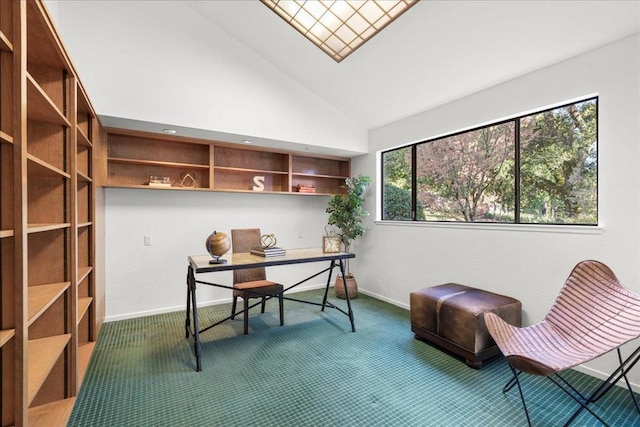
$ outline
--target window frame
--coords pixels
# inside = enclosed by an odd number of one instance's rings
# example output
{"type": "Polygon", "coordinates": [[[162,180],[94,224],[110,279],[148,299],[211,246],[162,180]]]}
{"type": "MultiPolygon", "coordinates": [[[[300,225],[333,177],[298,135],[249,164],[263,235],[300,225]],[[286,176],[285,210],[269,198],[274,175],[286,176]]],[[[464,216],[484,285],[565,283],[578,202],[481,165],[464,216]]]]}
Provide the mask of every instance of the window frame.
{"type": "Polygon", "coordinates": [[[581,228],[600,228],[601,224],[599,200],[600,200],[599,189],[600,156],[599,149],[599,96],[597,94],[587,96],[541,109],[533,110],[504,119],[498,120],[469,128],[441,135],[412,143],[379,151],[380,176],[379,199],[380,217],[379,221],[383,223],[422,224],[465,225],[463,226],[474,225],[513,227],[545,227],[558,228],[562,227],[581,228]],[[436,220],[417,219],[417,195],[418,191],[417,180],[417,149],[419,145],[468,133],[510,122],[514,123],[514,216],[513,222],[507,222],[436,220]],[[596,207],[595,218],[595,223],[530,222],[521,222],[521,144],[520,125],[523,118],[529,117],[564,108],[589,101],[595,101],[595,156],[596,162],[595,203],[596,207]],[[411,219],[392,220],[384,218],[385,206],[385,154],[410,147],[411,155],[411,219]]]}

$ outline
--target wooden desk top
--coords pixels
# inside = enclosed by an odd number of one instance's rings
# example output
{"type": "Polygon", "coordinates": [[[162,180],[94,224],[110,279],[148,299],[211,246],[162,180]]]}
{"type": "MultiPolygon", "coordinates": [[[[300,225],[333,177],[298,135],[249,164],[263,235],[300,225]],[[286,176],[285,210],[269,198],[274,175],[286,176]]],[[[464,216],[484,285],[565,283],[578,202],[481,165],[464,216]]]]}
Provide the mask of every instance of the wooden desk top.
{"type": "Polygon", "coordinates": [[[248,253],[227,253],[220,258],[228,260],[226,264],[209,264],[209,261],[213,258],[209,255],[194,255],[188,257],[189,264],[193,269],[195,273],[216,272],[258,267],[263,267],[292,264],[337,260],[342,259],[355,258],[355,254],[343,252],[335,253],[323,253],[321,248],[310,248],[306,249],[287,249],[284,256],[264,257],[248,253]]]}

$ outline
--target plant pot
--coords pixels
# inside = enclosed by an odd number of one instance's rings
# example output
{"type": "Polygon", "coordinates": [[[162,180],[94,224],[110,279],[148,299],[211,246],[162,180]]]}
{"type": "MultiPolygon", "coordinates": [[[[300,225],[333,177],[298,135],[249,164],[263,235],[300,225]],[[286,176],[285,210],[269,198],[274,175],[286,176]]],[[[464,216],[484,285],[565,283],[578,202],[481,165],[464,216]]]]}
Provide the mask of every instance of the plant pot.
{"type": "Polygon", "coordinates": [[[345,289],[345,284],[341,275],[338,275],[336,279],[335,286],[335,292],[337,298],[346,299],[346,293],[347,291],[350,299],[357,297],[358,292],[357,287],[357,283],[353,275],[346,275],[346,292],[345,289]]]}

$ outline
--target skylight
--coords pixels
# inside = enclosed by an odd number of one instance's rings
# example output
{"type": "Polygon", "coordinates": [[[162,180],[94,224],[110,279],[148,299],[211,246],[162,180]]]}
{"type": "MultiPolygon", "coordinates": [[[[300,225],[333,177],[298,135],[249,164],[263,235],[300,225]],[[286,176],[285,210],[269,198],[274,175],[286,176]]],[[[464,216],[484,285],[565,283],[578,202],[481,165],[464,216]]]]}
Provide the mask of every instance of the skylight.
{"type": "Polygon", "coordinates": [[[335,0],[260,0],[267,6],[336,61],[340,62],[415,4],[419,0],[335,0]]]}

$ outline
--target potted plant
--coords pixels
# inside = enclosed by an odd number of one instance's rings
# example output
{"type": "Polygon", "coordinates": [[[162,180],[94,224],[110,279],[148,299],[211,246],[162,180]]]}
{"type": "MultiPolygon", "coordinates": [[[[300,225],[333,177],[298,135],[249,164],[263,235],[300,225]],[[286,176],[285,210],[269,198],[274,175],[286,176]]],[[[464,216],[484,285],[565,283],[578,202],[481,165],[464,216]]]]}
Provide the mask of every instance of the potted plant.
{"type": "MultiPolygon", "coordinates": [[[[345,183],[346,193],[333,195],[330,198],[326,212],[329,213],[328,224],[334,226],[339,229],[339,233],[345,252],[349,252],[351,244],[354,240],[363,235],[365,231],[363,224],[363,218],[369,214],[363,207],[365,191],[371,181],[370,176],[359,175],[355,178],[346,178],[345,183]]],[[[346,264],[347,269],[345,279],[338,275],[335,286],[336,296],[343,299],[348,290],[350,298],[357,296],[357,284],[349,268],[349,259],[346,264]]]]}

